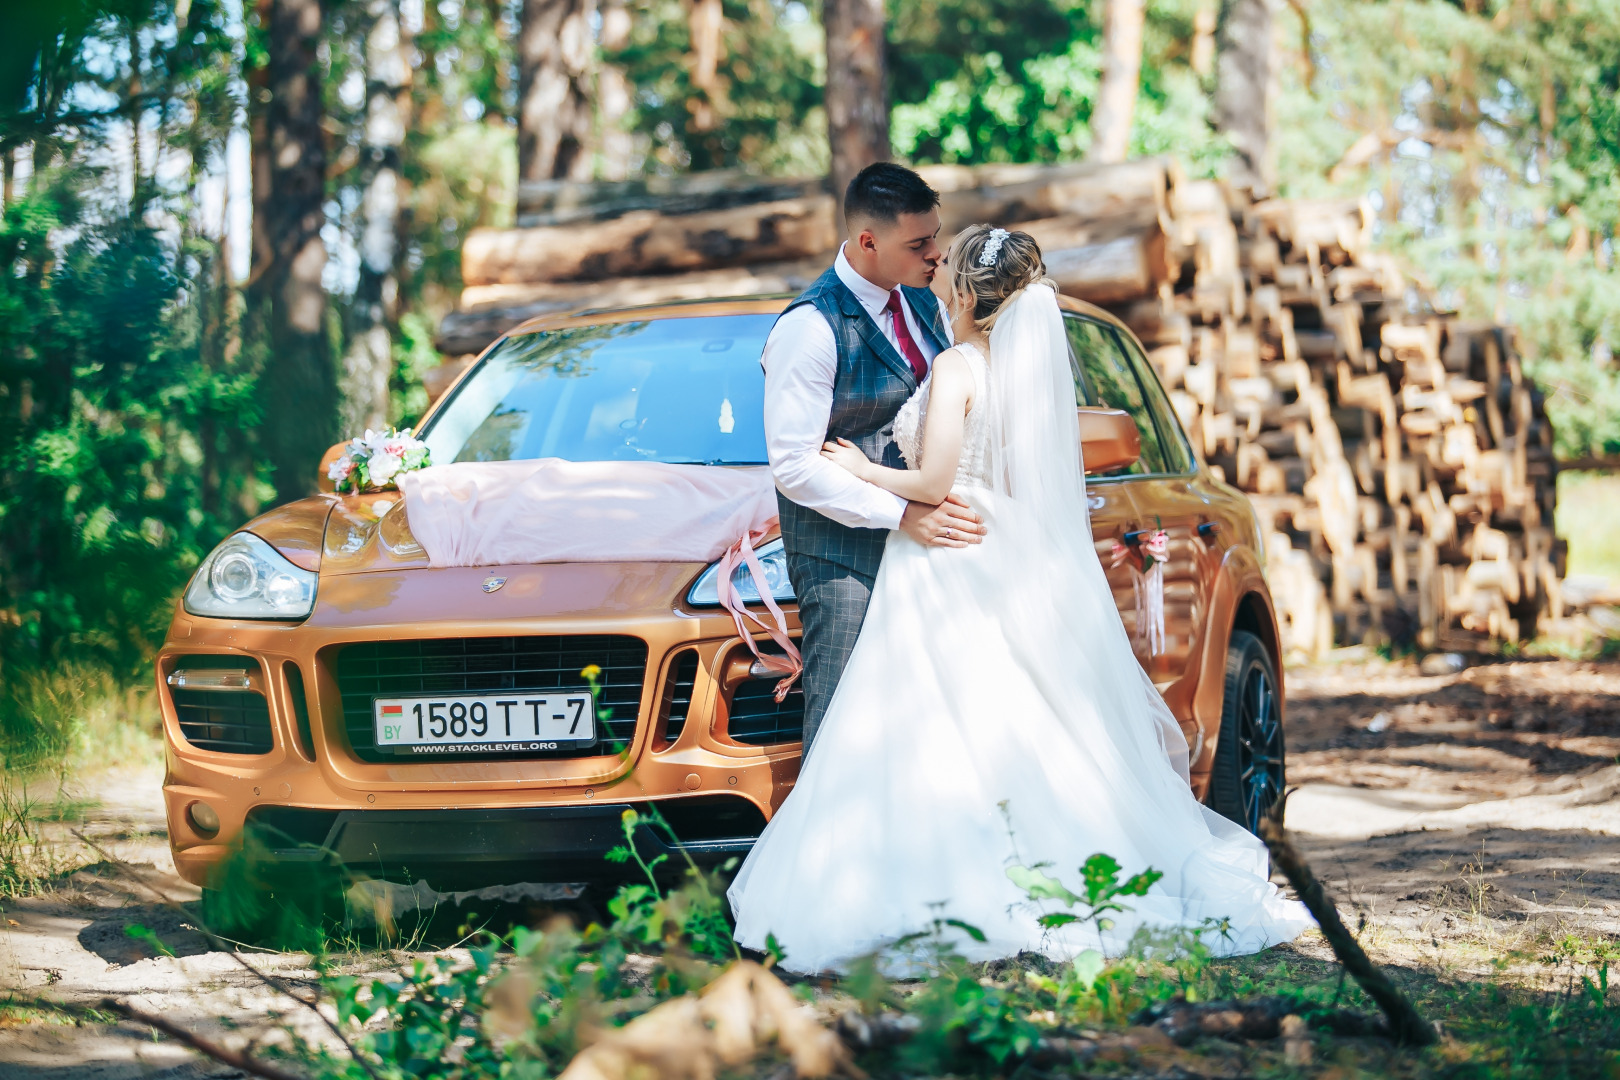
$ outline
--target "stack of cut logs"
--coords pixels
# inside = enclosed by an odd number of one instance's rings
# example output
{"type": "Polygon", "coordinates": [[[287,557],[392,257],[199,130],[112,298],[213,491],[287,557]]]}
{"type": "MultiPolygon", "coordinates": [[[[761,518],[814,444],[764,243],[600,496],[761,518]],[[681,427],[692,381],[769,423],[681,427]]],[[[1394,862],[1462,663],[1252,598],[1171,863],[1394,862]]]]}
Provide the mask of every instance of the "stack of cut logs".
{"type": "MultiPolygon", "coordinates": [[[[1265,535],[1271,586],[1289,655],[1314,658],[1336,643],[1378,642],[1461,649],[1531,637],[1540,616],[1559,617],[1563,550],[1552,529],[1555,463],[1541,395],[1523,373],[1510,330],[1438,313],[1389,258],[1370,250],[1371,211],[1352,201],[1244,200],[1213,181],[1187,180],[1171,159],[1147,159],[1118,165],[931,167],[920,170],[941,193],[944,235],[981,220],[1026,229],[1041,243],[1049,271],[1066,293],[1112,309],[1140,336],[1200,454],[1253,501],[1265,535]]],[[[568,309],[803,289],[828,263],[838,235],[834,201],[821,183],[719,173],[611,184],[552,183],[523,189],[517,229],[474,231],[463,252],[463,303],[441,326],[439,348],[450,354],[472,354],[523,317],[568,309]]]]}

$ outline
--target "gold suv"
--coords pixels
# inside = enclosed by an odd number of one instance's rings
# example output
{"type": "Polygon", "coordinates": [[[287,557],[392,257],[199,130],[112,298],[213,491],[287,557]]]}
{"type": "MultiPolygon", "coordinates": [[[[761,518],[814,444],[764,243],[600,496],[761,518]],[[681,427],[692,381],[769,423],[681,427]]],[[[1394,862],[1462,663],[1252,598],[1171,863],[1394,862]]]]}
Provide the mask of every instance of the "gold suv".
{"type": "MultiPolygon", "coordinates": [[[[326,493],[281,506],[247,524],[209,555],[182,596],[156,667],[169,753],[165,793],[174,861],[184,877],[201,885],[250,829],[285,861],[336,859],[361,872],[459,889],[503,881],[578,882],[607,877],[623,808],[656,806],[694,855],[715,861],[745,851],[794,785],[803,699],[797,689],[782,702],[717,600],[716,567],[668,562],[545,564],[432,569],[395,493],[345,497],[326,493]],[[582,671],[600,668],[599,718],[582,671]]],[[[1143,643],[1138,655],[1188,733],[1195,789],[1219,811],[1252,828],[1283,787],[1282,694],[1276,626],[1255,519],[1246,500],[1200,465],[1136,339],[1107,312],[1066,300],[1094,533],[1127,626],[1143,643]],[[1149,653],[1134,601],[1145,536],[1165,531],[1164,639],[1149,653]]],[[[715,468],[764,468],[760,350],[786,298],[702,302],[544,318],[520,326],[492,345],[418,425],[436,463],[547,457],[692,463],[715,468]]],[[[779,540],[760,551],[771,587],[798,629],[779,540]]]]}

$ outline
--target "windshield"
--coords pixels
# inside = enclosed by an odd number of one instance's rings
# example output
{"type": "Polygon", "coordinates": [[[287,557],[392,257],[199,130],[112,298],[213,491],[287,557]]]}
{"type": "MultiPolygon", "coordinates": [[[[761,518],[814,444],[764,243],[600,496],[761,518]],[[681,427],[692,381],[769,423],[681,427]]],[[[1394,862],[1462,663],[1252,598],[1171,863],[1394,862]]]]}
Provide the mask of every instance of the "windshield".
{"type": "Polygon", "coordinates": [[[776,315],[752,314],[650,320],[538,332],[506,339],[480,365],[430,421],[422,435],[435,463],[516,460],[553,457],[576,461],[630,460],[719,465],[766,464],[762,415],[763,375],[759,360],[776,315]]]}

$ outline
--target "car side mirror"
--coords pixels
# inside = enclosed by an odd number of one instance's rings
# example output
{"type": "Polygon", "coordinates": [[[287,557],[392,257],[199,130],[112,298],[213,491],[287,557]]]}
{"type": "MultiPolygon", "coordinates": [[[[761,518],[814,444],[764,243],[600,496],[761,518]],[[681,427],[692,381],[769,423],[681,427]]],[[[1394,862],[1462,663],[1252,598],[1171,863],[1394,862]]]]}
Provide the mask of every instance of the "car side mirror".
{"type": "Polygon", "coordinates": [[[1135,463],[1141,455],[1141,433],[1127,411],[1106,408],[1080,407],[1078,411],[1083,466],[1087,475],[1095,475],[1118,471],[1135,463]]]}
{"type": "Polygon", "coordinates": [[[335,460],[342,455],[349,445],[349,440],[345,440],[331,446],[322,457],[318,466],[317,491],[324,493],[333,493],[336,489],[335,483],[328,477],[328,469],[335,460]]]}

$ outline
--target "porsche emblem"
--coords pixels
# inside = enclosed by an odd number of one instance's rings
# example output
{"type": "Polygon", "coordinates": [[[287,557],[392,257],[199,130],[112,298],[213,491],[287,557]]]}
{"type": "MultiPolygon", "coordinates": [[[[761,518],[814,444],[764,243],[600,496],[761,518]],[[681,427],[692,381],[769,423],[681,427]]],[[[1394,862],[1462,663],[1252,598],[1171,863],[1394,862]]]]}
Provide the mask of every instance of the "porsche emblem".
{"type": "Polygon", "coordinates": [[[501,589],[506,583],[507,578],[495,576],[489,576],[482,582],[482,590],[487,594],[493,593],[501,589]]]}

